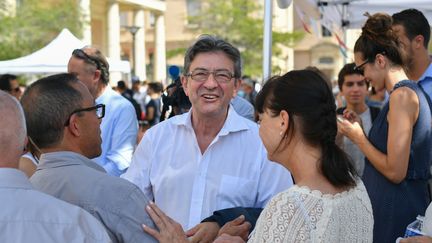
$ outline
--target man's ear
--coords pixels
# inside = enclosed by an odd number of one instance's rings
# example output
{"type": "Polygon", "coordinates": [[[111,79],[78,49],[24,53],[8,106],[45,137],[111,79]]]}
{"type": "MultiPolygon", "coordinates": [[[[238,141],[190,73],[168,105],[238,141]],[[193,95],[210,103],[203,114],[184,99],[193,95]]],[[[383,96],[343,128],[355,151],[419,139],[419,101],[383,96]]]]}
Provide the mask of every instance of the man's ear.
{"type": "Polygon", "coordinates": [[[95,70],[94,74],[93,75],[93,80],[97,83],[101,78],[102,73],[101,70],[97,70],[99,69],[95,70]]]}
{"type": "Polygon", "coordinates": [[[187,86],[188,88],[188,81],[186,76],[182,75],[181,77],[181,81],[183,89],[187,97],[188,95],[189,97],[188,91],[189,93],[187,86]]]}
{"type": "Polygon", "coordinates": [[[421,35],[416,35],[418,36],[414,37],[415,48],[418,49],[423,47],[424,45],[424,37],[421,35]]]}
{"type": "Polygon", "coordinates": [[[66,128],[68,132],[74,136],[80,136],[81,131],[81,124],[79,123],[78,116],[77,114],[74,114],[70,117],[69,124],[66,128]]]}
{"type": "Polygon", "coordinates": [[[238,89],[240,88],[242,83],[242,79],[235,79],[234,84],[233,97],[237,96],[238,89]]]}

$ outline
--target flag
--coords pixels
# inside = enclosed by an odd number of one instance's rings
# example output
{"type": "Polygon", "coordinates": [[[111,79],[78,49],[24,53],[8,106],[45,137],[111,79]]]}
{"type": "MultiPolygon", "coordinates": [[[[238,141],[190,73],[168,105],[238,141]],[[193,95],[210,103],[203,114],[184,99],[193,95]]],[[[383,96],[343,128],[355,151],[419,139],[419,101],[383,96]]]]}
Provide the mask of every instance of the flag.
{"type": "Polygon", "coordinates": [[[348,49],[346,45],[343,40],[339,37],[339,34],[338,36],[335,32],[334,34],[335,36],[339,45],[340,46],[344,48],[346,50],[348,49]]]}
{"type": "Polygon", "coordinates": [[[311,34],[312,34],[311,30],[308,24],[306,23],[305,18],[305,13],[297,6],[295,6],[297,14],[299,17],[303,27],[305,30],[307,32],[311,34]]]}

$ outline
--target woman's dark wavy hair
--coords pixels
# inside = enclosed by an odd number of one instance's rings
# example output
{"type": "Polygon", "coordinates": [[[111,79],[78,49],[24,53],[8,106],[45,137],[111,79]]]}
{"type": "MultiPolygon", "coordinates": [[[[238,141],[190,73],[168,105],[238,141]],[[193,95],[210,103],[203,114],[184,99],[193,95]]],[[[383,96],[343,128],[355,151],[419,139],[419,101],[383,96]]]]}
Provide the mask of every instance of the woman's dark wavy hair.
{"type": "MultiPolygon", "coordinates": [[[[282,76],[276,76],[267,81],[259,93],[256,98],[256,109],[258,113],[263,113],[267,108],[273,116],[278,116],[283,109],[289,114],[289,127],[284,136],[287,140],[287,144],[291,142],[294,128],[298,128],[308,144],[312,146],[319,146],[322,152],[320,163],[320,169],[329,182],[336,187],[347,187],[356,186],[355,179],[357,174],[347,154],[338,147],[335,143],[337,131],[335,100],[331,91],[323,78],[315,72],[310,70],[298,70],[291,71],[282,76]],[[299,123],[295,125],[295,120],[299,123]]],[[[282,145],[282,141],[276,149],[280,149],[282,145]]]]}
{"type": "Polygon", "coordinates": [[[354,52],[359,52],[363,54],[363,58],[369,62],[374,62],[377,54],[383,54],[391,61],[395,64],[401,66],[403,65],[403,61],[402,57],[400,53],[401,48],[400,43],[398,37],[392,29],[392,16],[382,13],[378,13],[371,15],[368,13],[364,13],[368,18],[366,22],[362,28],[362,32],[360,36],[357,40],[354,47],[354,52]]]}

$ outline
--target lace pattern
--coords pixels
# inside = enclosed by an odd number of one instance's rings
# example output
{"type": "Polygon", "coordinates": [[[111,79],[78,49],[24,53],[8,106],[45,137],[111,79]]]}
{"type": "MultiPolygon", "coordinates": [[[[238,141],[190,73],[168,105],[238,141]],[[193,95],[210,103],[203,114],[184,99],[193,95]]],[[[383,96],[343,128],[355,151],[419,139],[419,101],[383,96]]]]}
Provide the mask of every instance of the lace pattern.
{"type": "Polygon", "coordinates": [[[373,220],[371,204],[365,188],[362,182],[358,180],[356,188],[334,195],[322,194],[318,191],[313,191],[306,187],[301,187],[295,186],[277,195],[271,200],[263,211],[258,221],[255,229],[252,233],[249,242],[361,242],[372,242],[373,220]]]}

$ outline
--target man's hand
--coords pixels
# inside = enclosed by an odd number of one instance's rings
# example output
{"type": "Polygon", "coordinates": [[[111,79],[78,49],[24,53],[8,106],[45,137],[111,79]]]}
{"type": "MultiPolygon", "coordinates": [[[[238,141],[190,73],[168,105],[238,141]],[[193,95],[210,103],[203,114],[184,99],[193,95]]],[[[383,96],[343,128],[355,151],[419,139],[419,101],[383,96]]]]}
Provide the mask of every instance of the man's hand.
{"type": "Polygon", "coordinates": [[[249,222],[245,221],[245,219],[244,215],[242,215],[237,218],[227,223],[220,229],[219,234],[220,235],[224,234],[228,234],[232,236],[239,236],[244,240],[246,241],[248,239],[249,231],[251,227],[251,225],[249,222]]]}
{"type": "Polygon", "coordinates": [[[188,237],[189,242],[196,243],[210,243],[214,241],[218,235],[219,229],[220,229],[219,225],[215,222],[205,222],[197,225],[191,229],[186,232],[186,236],[188,237]]]}
{"type": "Polygon", "coordinates": [[[245,243],[245,241],[238,236],[232,236],[225,234],[223,234],[214,241],[214,243],[245,243]]]}
{"type": "Polygon", "coordinates": [[[159,230],[158,231],[149,227],[145,225],[142,225],[144,231],[153,237],[161,243],[170,243],[174,242],[179,243],[189,243],[186,238],[185,234],[181,225],[169,217],[163,212],[152,202],[145,208],[147,212],[152,219],[159,230]]]}
{"type": "Polygon", "coordinates": [[[399,242],[402,243],[432,243],[432,238],[427,236],[416,236],[412,237],[406,238],[400,240],[399,242]]]}

